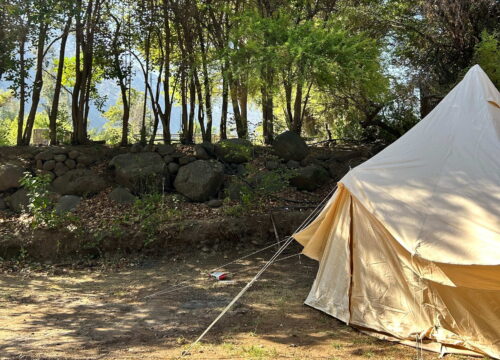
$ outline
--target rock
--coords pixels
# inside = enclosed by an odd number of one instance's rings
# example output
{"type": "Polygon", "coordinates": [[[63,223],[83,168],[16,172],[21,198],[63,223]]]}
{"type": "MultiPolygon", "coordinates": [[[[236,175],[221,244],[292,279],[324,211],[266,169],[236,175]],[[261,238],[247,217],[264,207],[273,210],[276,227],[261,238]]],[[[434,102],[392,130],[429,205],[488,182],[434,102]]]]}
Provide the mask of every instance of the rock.
{"type": "Polygon", "coordinates": [[[30,201],[28,197],[28,193],[26,189],[22,188],[17,191],[9,197],[6,200],[8,207],[12,210],[19,213],[23,212],[27,212],[29,207],[30,201]]]}
{"type": "Polygon", "coordinates": [[[300,163],[297,161],[293,160],[289,160],[287,163],[287,167],[290,169],[296,169],[300,167],[300,163]]]}
{"type": "Polygon", "coordinates": [[[265,162],[265,166],[267,170],[274,170],[278,169],[279,165],[279,162],[274,160],[268,160],[265,162]]]}
{"type": "Polygon", "coordinates": [[[5,202],[1,197],[0,200],[0,211],[4,210],[8,207],[7,206],[5,202]]]}
{"type": "Polygon", "coordinates": [[[51,171],[55,169],[56,161],[54,160],[48,160],[44,162],[43,166],[43,170],[47,171],[51,171]]]}
{"type": "Polygon", "coordinates": [[[170,162],[174,162],[175,159],[171,156],[169,155],[165,155],[163,158],[164,162],[167,164],[172,163],[170,162]]]}
{"type": "Polygon", "coordinates": [[[62,162],[57,162],[54,169],[54,174],[55,172],[56,176],[61,176],[68,172],[69,168],[62,162]]]}
{"type": "Polygon", "coordinates": [[[37,170],[36,175],[39,176],[49,176],[51,182],[52,181],[55,179],[56,175],[51,171],[41,170],[37,170]]]}
{"type": "Polygon", "coordinates": [[[170,155],[174,153],[175,152],[175,148],[172,145],[168,144],[164,144],[162,145],[158,145],[157,147],[157,151],[161,156],[170,155]]]}
{"type": "Polygon", "coordinates": [[[142,145],[138,143],[131,145],[130,152],[133,153],[141,153],[139,152],[143,151],[143,149],[142,145]]]}
{"type": "Polygon", "coordinates": [[[277,136],[272,145],[276,155],[283,159],[287,161],[291,160],[300,161],[305,158],[308,154],[309,150],[307,145],[303,139],[299,135],[291,131],[287,131],[277,136]]]}
{"type": "Polygon", "coordinates": [[[73,160],[77,159],[80,154],[81,153],[75,150],[72,150],[68,153],[68,157],[73,160]]]}
{"type": "Polygon", "coordinates": [[[153,144],[147,144],[143,147],[142,151],[147,152],[156,152],[157,150],[157,146],[153,144]]]}
{"type": "Polygon", "coordinates": [[[180,167],[179,164],[175,163],[176,162],[172,162],[168,164],[167,169],[168,167],[168,172],[173,175],[177,174],[180,167]]]}
{"type": "Polygon", "coordinates": [[[74,169],[55,179],[52,184],[52,187],[54,191],[62,195],[72,195],[85,196],[98,193],[103,190],[107,185],[103,178],[92,171],[87,169],[74,169]]]}
{"type": "Polygon", "coordinates": [[[108,196],[110,199],[118,203],[125,204],[130,204],[135,202],[137,198],[127,189],[122,187],[118,187],[113,190],[108,196]]]}
{"type": "Polygon", "coordinates": [[[241,201],[244,194],[247,194],[251,192],[251,191],[250,187],[246,184],[236,181],[231,181],[227,186],[224,191],[224,196],[229,198],[230,200],[235,201],[241,201]]]}
{"type": "Polygon", "coordinates": [[[114,169],[116,182],[135,193],[139,193],[155,191],[162,191],[165,180],[170,185],[168,173],[166,166],[161,156],[155,152],[141,152],[143,153],[125,154],[117,155],[109,163],[110,167],[114,169]]]}
{"type": "Polygon", "coordinates": [[[180,193],[194,201],[201,202],[207,201],[211,197],[216,195],[223,182],[224,178],[223,166],[219,162],[210,160],[197,160],[189,164],[180,168],[174,183],[175,189],[180,193]]]}
{"type": "Polygon", "coordinates": [[[219,199],[214,199],[207,202],[206,205],[211,208],[218,208],[222,206],[223,205],[223,201],[219,199]]]}
{"type": "Polygon", "coordinates": [[[212,143],[205,141],[198,145],[203,148],[208,155],[209,156],[212,158],[216,157],[215,152],[215,145],[212,143]]]}
{"type": "Polygon", "coordinates": [[[76,168],[76,161],[70,158],[68,159],[63,163],[67,166],[68,169],[72,169],[76,168]]]}
{"type": "Polygon", "coordinates": [[[322,167],[317,165],[308,165],[308,166],[295,170],[297,174],[290,179],[290,184],[300,190],[314,191],[329,181],[329,175],[327,171],[322,167]]]}
{"type": "Polygon", "coordinates": [[[79,169],[86,169],[86,165],[82,163],[77,163],[77,164],[76,168],[79,169]]]}
{"type": "Polygon", "coordinates": [[[93,156],[86,154],[82,154],[77,158],[77,162],[82,165],[87,166],[92,165],[96,160],[97,159],[93,156]]]}
{"type": "Polygon", "coordinates": [[[209,160],[211,157],[202,145],[199,144],[194,146],[196,147],[194,148],[195,152],[195,156],[197,159],[204,160],[209,160]]]}
{"type": "Polygon", "coordinates": [[[196,161],[196,157],[188,155],[189,156],[184,156],[180,158],[179,159],[179,165],[182,166],[186,165],[194,161],[196,161]]]}
{"type": "Polygon", "coordinates": [[[175,159],[173,160],[177,160],[178,161],[182,156],[183,158],[184,154],[180,152],[175,152],[169,155],[171,156],[175,159]]]}
{"type": "Polygon", "coordinates": [[[243,139],[226,139],[218,142],[215,146],[215,153],[218,158],[224,162],[229,163],[236,163],[238,164],[250,161],[253,156],[253,146],[251,142],[247,140],[243,139]]]}
{"type": "Polygon", "coordinates": [[[67,156],[64,154],[58,154],[54,156],[54,160],[57,162],[64,162],[66,160],[67,156]]]}
{"type": "Polygon", "coordinates": [[[79,204],[81,200],[82,199],[78,196],[72,195],[67,195],[60,197],[58,201],[55,206],[55,210],[56,214],[61,215],[65,213],[74,211],[79,204]]]}
{"type": "Polygon", "coordinates": [[[41,160],[36,160],[36,162],[35,167],[40,170],[44,169],[43,168],[43,161],[41,160]]]}
{"type": "Polygon", "coordinates": [[[23,167],[13,164],[8,163],[4,164],[0,164],[0,191],[4,191],[20,187],[20,181],[24,175],[25,170],[23,167]]]}
{"type": "Polygon", "coordinates": [[[363,157],[369,155],[367,150],[361,149],[355,149],[351,150],[335,150],[331,152],[331,159],[332,159],[338,162],[346,162],[352,159],[363,157]]]}
{"type": "Polygon", "coordinates": [[[54,158],[55,153],[54,149],[49,149],[39,153],[35,156],[35,160],[41,160],[45,161],[50,160],[54,158]]]}

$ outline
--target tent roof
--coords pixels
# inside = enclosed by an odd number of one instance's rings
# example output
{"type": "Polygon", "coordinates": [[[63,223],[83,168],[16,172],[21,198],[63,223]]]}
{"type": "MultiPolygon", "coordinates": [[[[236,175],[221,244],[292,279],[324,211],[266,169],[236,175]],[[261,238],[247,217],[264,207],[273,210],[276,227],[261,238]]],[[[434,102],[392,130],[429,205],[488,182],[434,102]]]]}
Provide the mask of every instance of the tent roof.
{"type": "Polygon", "coordinates": [[[349,172],[341,181],[362,204],[384,224],[398,242],[413,254],[434,262],[461,264],[494,265],[500,264],[500,94],[481,68],[477,65],[470,69],[464,78],[438,105],[432,112],[397,141],[369,160],[349,172]]]}

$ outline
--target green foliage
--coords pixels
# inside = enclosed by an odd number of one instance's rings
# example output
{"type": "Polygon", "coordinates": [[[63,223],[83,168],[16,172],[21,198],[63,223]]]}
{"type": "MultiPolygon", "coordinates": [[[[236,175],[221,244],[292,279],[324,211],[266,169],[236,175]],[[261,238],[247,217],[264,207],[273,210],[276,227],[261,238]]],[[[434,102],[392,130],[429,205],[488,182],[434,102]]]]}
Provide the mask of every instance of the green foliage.
{"type": "Polygon", "coordinates": [[[51,179],[49,175],[34,176],[30,173],[26,172],[20,182],[21,184],[27,191],[28,198],[30,203],[28,207],[29,211],[33,216],[33,220],[32,225],[35,227],[39,226],[54,227],[59,224],[58,217],[53,209],[54,203],[50,196],[49,189],[51,179]]]}
{"type": "Polygon", "coordinates": [[[156,193],[146,195],[136,201],[133,206],[130,212],[125,219],[139,225],[140,230],[145,236],[145,245],[149,245],[157,239],[158,232],[165,223],[172,220],[181,218],[182,214],[179,198],[176,196],[168,197],[163,194],[156,193]]]}
{"type": "Polygon", "coordinates": [[[491,34],[484,30],[481,35],[481,41],[476,45],[474,53],[474,62],[480,65],[498,89],[500,89],[500,46],[499,37],[500,33],[491,34]]]}

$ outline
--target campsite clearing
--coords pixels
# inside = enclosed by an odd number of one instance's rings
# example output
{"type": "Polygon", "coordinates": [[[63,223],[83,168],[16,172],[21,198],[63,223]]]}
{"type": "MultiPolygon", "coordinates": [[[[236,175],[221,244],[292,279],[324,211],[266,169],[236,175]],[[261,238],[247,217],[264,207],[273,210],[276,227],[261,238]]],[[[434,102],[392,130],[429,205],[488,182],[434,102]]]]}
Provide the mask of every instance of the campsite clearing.
{"type": "MultiPolygon", "coordinates": [[[[38,270],[27,268],[12,273],[6,268],[0,277],[0,359],[114,359],[174,359],[195,339],[274,251],[270,251],[226,268],[233,276],[229,281],[219,282],[210,279],[202,272],[242,255],[236,251],[210,255],[198,254],[184,254],[174,258],[139,261],[135,264],[70,268],[53,266],[38,270]],[[144,298],[159,291],[174,290],[173,285],[183,280],[188,280],[181,289],[149,298],[144,298]]],[[[272,266],[261,279],[207,336],[202,344],[191,349],[187,359],[274,359],[278,358],[301,359],[414,359],[417,351],[413,348],[379,340],[362,334],[337,320],[302,304],[317,272],[317,263],[304,257],[293,256],[272,266]]],[[[294,245],[283,258],[298,252],[299,248],[294,245]]],[[[424,359],[437,358],[437,354],[425,353],[424,359]]],[[[448,359],[469,359],[462,356],[447,356],[448,359]]]]}

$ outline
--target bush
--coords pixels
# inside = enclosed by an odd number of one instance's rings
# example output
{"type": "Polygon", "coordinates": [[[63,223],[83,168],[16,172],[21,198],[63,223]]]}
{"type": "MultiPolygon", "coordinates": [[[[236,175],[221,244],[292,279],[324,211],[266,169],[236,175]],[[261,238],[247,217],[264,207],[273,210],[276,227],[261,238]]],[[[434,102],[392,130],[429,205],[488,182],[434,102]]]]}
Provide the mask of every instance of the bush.
{"type": "Polygon", "coordinates": [[[33,226],[40,226],[55,227],[59,222],[59,218],[54,209],[54,201],[50,198],[49,188],[51,181],[50,175],[33,176],[30,172],[26,172],[20,182],[23,187],[27,190],[27,193],[30,203],[28,207],[29,211],[33,216],[33,226]]]}

